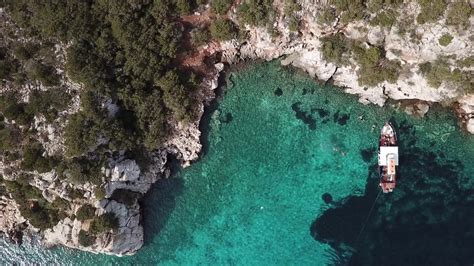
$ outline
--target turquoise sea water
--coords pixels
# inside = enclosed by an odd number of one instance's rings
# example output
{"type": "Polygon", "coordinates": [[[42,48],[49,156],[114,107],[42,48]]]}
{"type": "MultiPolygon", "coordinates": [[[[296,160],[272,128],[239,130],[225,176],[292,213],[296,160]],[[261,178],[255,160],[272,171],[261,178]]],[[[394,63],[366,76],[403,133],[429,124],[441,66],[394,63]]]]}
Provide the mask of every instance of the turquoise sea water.
{"type": "MultiPolygon", "coordinates": [[[[425,119],[412,118],[390,107],[365,106],[358,103],[355,97],[342,93],[338,88],[318,85],[306,76],[281,68],[276,61],[251,66],[229,76],[228,86],[209,122],[206,152],[202,159],[189,168],[179,172],[175,178],[160,181],[144,199],[146,244],[137,255],[123,258],[92,254],[61,248],[45,250],[30,242],[21,247],[12,246],[0,240],[0,262],[18,262],[84,264],[136,264],[191,265],[199,264],[228,265],[320,265],[346,263],[354,253],[366,254],[354,264],[364,261],[366,265],[384,262],[383,258],[368,258],[370,251],[381,252],[374,244],[387,243],[397,248],[410,247],[410,240],[404,238],[406,225],[442,224],[444,228],[431,228],[426,234],[435,234],[440,239],[449,234],[449,222],[460,220],[467,237],[458,240],[464,245],[474,244],[473,220],[462,215],[472,214],[474,181],[474,137],[461,134],[452,114],[447,110],[432,110],[425,119]],[[360,238],[356,238],[375,196],[365,190],[376,184],[374,162],[379,130],[385,120],[390,119],[399,127],[402,157],[406,164],[399,189],[391,195],[381,195],[376,204],[374,212],[360,238]],[[384,228],[392,230],[388,234],[384,228]]],[[[471,258],[465,257],[457,262],[466,263],[471,258]]]]}

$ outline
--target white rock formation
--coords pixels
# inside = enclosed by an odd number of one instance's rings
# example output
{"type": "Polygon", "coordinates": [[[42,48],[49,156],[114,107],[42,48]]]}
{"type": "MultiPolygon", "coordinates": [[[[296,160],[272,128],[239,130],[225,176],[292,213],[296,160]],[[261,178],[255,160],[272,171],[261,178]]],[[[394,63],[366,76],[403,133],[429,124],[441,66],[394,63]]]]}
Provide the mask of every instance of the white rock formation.
{"type": "Polygon", "coordinates": [[[132,182],[137,180],[139,177],[141,172],[139,167],[135,161],[134,160],[126,159],[126,160],[119,162],[121,163],[116,164],[112,170],[111,177],[111,182],[124,181],[128,181],[132,182]]]}
{"type": "MultiPolygon", "coordinates": [[[[287,57],[282,60],[283,65],[291,65],[305,70],[312,76],[326,82],[331,76],[335,85],[345,88],[345,92],[358,95],[359,101],[365,104],[372,103],[382,106],[388,98],[397,100],[414,99],[430,102],[453,102],[462,96],[463,92],[449,84],[443,84],[437,89],[429,86],[426,80],[419,72],[418,65],[426,62],[435,60],[441,56],[452,56],[458,59],[464,58],[474,55],[473,49],[471,44],[472,30],[457,31],[455,27],[445,25],[443,20],[437,22],[418,25],[414,22],[409,25],[419,39],[416,43],[407,36],[402,37],[399,33],[399,29],[395,26],[390,30],[382,29],[378,26],[374,27],[363,21],[352,22],[342,28],[326,27],[318,23],[316,15],[320,6],[312,1],[301,1],[303,10],[297,13],[301,16],[303,27],[300,27],[299,35],[290,32],[284,16],[277,17],[275,24],[277,30],[282,34],[274,39],[264,28],[244,26],[248,31],[249,38],[242,44],[234,40],[223,42],[221,46],[223,61],[231,64],[242,59],[263,59],[270,60],[282,57],[287,57]],[[387,58],[401,60],[402,68],[401,75],[396,83],[383,82],[373,87],[361,86],[358,82],[358,78],[356,72],[358,68],[354,61],[350,66],[337,68],[324,60],[320,52],[322,44],[318,39],[333,31],[341,31],[347,38],[367,42],[374,45],[381,45],[387,52],[387,58]],[[444,47],[439,44],[438,40],[444,33],[450,33],[454,38],[448,46],[444,47]]],[[[404,16],[415,16],[420,9],[414,1],[402,6],[400,13],[404,16]]],[[[281,9],[281,3],[276,0],[275,9],[281,9]]],[[[235,13],[231,15],[235,23],[239,23],[235,13]]]]}
{"type": "Polygon", "coordinates": [[[474,95],[468,95],[466,96],[465,96],[459,100],[459,115],[462,121],[464,121],[467,131],[471,133],[472,134],[474,134],[474,95]]]}
{"type": "Polygon", "coordinates": [[[19,241],[14,238],[14,234],[18,231],[23,229],[21,225],[27,222],[21,215],[18,208],[17,204],[12,200],[4,196],[0,196],[0,232],[4,232],[8,238],[10,238],[15,241],[19,241]]]}

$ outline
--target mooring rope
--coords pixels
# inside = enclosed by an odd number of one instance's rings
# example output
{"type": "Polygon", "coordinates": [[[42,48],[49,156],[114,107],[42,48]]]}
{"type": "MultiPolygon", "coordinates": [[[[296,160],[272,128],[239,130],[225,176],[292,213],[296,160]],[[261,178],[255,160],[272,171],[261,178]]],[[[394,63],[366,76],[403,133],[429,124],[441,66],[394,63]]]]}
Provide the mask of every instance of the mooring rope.
{"type": "Polygon", "coordinates": [[[357,244],[362,233],[365,228],[366,225],[369,220],[370,217],[372,212],[379,197],[382,191],[383,190],[380,190],[375,199],[370,210],[368,215],[358,235],[355,243],[357,244]]]}

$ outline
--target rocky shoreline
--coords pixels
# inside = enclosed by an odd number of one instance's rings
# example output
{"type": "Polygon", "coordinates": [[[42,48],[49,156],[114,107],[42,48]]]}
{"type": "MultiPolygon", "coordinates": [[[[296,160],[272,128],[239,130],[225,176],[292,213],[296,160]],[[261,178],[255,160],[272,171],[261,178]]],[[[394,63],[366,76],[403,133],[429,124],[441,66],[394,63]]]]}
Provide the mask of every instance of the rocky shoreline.
{"type": "MultiPolygon", "coordinates": [[[[144,231],[141,222],[140,206],[137,200],[127,203],[120,202],[114,199],[114,192],[130,191],[143,196],[159,178],[167,178],[169,174],[168,156],[175,156],[185,168],[198,159],[202,151],[200,124],[205,108],[215,97],[214,91],[218,86],[219,77],[224,69],[224,65],[234,65],[245,60],[270,60],[281,59],[282,65],[295,67],[306,71],[310,76],[323,82],[330,81],[348,93],[357,95],[362,104],[375,104],[381,106],[392,100],[400,102],[404,112],[421,117],[428,111],[432,103],[439,103],[445,106],[450,106],[455,110],[463,128],[474,135],[474,95],[465,93],[449,83],[444,83],[437,89],[430,87],[427,80],[419,71],[420,64],[431,61],[440,56],[454,56],[458,59],[466,58],[473,55],[471,44],[472,33],[468,31],[459,33],[456,29],[444,25],[443,21],[420,25],[416,32],[421,40],[416,44],[398,36],[396,26],[389,30],[376,26],[365,25],[361,20],[344,24],[338,22],[331,26],[326,26],[318,22],[315,15],[321,6],[309,1],[303,1],[297,15],[300,19],[300,26],[297,32],[289,30],[288,20],[283,11],[284,4],[277,1],[273,5],[278,11],[273,25],[280,34],[274,37],[263,27],[243,25],[237,17],[237,8],[233,6],[227,16],[248,33],[245,40],[232,40],[203,45],[199,50],[212,56],[219,55],[216,64],[207,67],[207,72],[199,88],[198,114],[196,120],[189,123],[174,123],[172,137],[167,140],[162,147],[148,156],[153,159],[145,169],[137,161],[127,157],[125,153],[115,154],[101,170],[105,184],[99,186],[89,183],[78,186],[60,180],[55,170],[41,174],[32,171],[33,180],[29,183],[40,190],[46,200],[52,202],[59,197],[71,202],[72,213],[76,213],[84,204],[90,204],[97,209],[95,214],[114,213],[118,220],[118,229],[101,235],[88,248],[79,243],[80,231],[90,227],[90,221],[81,221],[75,218],[66,217],[53,227],[42,232],[45,246],[61,245],[90,252],[122,256],[135,254],[143,245],[144,231]],[[338,66],[325,60],[321,51],[323,45],[320,38],[336,32],[341,33],[349,39],[359,41],[368,46],[381,46],[387,51],[386,58],[400,60],[402,67],[401,74],[395,83],[385,81],[375,86],[364,86],[359,84],[357,73],[361,66],[351,58],[350,65],[338,66]],[[444,47],[438,44],[439,37],[448,32],[455,35],[452,43],[444,47]],[[83,191],[83,199],[77,200],[70,198],[70,190],[79,188],[83,191]],[[104,198],[100,199],[94,193],[99,188],[104,190],[104,198]]],[[[39,232],[20,215],[16,202],[5,196],[0,196],[0,230],[15,243],[21,243],[21,231],[39,232]]],[[[63,148],[60,131],[50,127],[38,118],[36,125],[39,133],[44,132],[48,137],[42,144],[52,153],[63,148]]],[[[16,174],[6,171],[6,165],[0,164],[0,173],[5,180],[16,180],[16,174]]],[[[420,10],[415,3],[401,7],[404,14],[415,14],[420,10]]],[[[79,102],[75,100],[75,105],[71,108],[77,111],[79,102]]],[[[472,72],[472,66],[463,68],[472,72]]],[[[81,87],[76,84],[77,90],[81,87]]]]}
{"type": "MultiPolygon", "coordinates": [[[[358,21],[341,25],[337,23],[329,27],[318,22],[315,16],[318,6],[303,2],[299,14],[302,25],[297,33],[289,31],[288,18],[283,15],[277,16],[274,25],[280,35],[275,38],[264,28],[244,25],[249,37],[244,41],[238,41],[234,40],[221,43],[219,47],[222,54],[222,62],[233,64],[242,60],[249,59],[253,60],[258,59],[271,60],[282,58],[281,64],[294,66],[305,71],[312,77],[325,82],[331,80],[333,84],[341,88],[347,93],[358,95],[360,103],[383,106],[389,99],[393,100],[410,102],[414,105],[407,105],[406,112],[422,116],[429,110],[429,103],[440,103],[445,106],[459,107],[454,109],[459,115],[461,126],[474,135],[474,100],[472,92],[467,94],[454,85],[444,81],[439,88],[434,88],[429,85],[427,80],[420,72],[419,66],[424,63],[432,61],[440,57],[456,56],[458,60],[474,56],[471,42],[472,30],[460,31],[453,26],[446,26],[443,19],[437,22],[419,25],[415,32],[420,40],[417,44],[397,34],[399,30],[395,25],[389,30],[358,21]],[[320,38],[338,31],[351,40],[360,41],[369,46],[382,46],[387,53],[386,58],[400,60],[402,65],[401,75],[395,83],[385,81],[375,86],[362,86],[358,81],[357,71],[360,67],[357,62],[351,59],[351,65],[341,67],[326,61],[321,51],[323,47],[320,38]],[[444,47],[438,43],[438,39],[445,33],[453,34],[454,39],[450,44],[444,47]]],[[[415,2],[402,7],[401,14],[414,15],[420,10],[415,2]]],[[[234,7],[230,16],[234,22],[238,25],[237,11],[234,7]]],[[[473,66],[463,68],[467,71],[473,71],[473,66]]],[[[282,14],[283,5],[276,4],[282,14]]],[[[474,20],[471,16],[471,26],[474,20]]]]}

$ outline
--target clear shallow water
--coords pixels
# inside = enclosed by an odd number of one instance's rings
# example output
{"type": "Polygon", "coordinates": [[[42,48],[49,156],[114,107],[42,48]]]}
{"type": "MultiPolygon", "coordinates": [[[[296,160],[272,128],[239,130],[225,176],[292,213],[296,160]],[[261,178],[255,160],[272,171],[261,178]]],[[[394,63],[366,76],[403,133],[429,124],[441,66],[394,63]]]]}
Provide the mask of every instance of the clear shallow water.
{"type": "MultiPolygon", "coordinates": [[[[282,69],[277,62],[253,65],[232,75],[228,83],[229,87],[210,121],[209,144],[206,155],[191,167],[180,172],[177,178],[160,181],[144,200],[146,245],[136,256],[121,258],[92,254],[59,248],[45,251],[36,245],[28,243],[19,248],[0,241],[0,262],[24,261],[42,263],[91,264],[128,264],[132,263],[174,265],[215,264],[255,265],[265,263],[269,264],[324,265],[347,259],[340,253],[364,248],[344,249],[354,241],[354,233],[360,229],[360,217],[365,217],[372,202],[370,195],[364,195],[366,184],[376,184],[377,180],[368,178],[373,171],[374,155],[372,148],[376,147],[380,127],[388,118],[401,126],[401,137],[406,137],[405,150],[417,156],[404,158],[407,163],[403,178],[406,184],[413,184],[409,180],[427,179],[423,172],[417,172],[421,168],[434,166],[445,169],[443,162],[457,162],[453,171],[437,171],[435,175],[438,179],[446,178],[451,186],[438,188],[437,195],[445,193],[447,202],[451,198],[448,193],[471,191],[474,187],[473,177],[474,138],[461,134],[452,115],[446,110],[435,110],[422,120],[411,118],[393,109],[359,105],[355,97],[344,94],[337,88],[319,86],[305,76],[282,69]],[[347,232],[339,226],[352,217],[355,221],[347,232]],[[343,199],[368,199],[357,205],[343,199]],[[428,156],[429,151],[442,152],[444,157],[428,156]],[[327,203],[322,199],[325,192],[331,196],[333,202],[327,203]],[[424,165],[408,163],[416,160],[422,157],[424,165]],[[339,215],[331,215],[331,210],[338,210],[339,215]]],[[[383,236],[390,241],[390,236],[380,232],[380,222],[393,205],[418,213],[416,204],[397,205],[397,199],[405,199],[408,190],[401,185],[400,191],[388,196],[382,195],[375,208],[374,215],[360,240],[367,245],[383,236]]],[[[434,225],[441,214],[429,213],[425,217],[432,215],[434,225]]],[[[470,211],[463,206],[460,212],[470,211]]],[[[450,204],[451,209],[460,205],[450,204]]]]}

